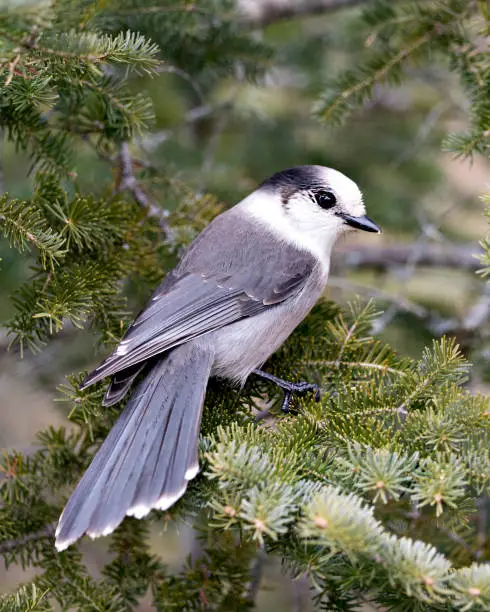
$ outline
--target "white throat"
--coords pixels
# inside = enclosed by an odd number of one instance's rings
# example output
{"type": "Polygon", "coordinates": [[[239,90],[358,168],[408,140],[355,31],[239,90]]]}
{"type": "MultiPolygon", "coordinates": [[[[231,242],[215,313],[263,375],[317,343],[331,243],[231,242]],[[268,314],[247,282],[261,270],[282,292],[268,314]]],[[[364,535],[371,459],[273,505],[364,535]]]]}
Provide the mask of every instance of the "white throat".
{"type": "Polygon", "coordinates": [[[338,235],[338,228],[326,226],[325,223],[316,223],[316,219],[307,216],[303,218],[292,218],[286,211],[279,195],[271,193],[266,195],[258,189],[240,202],[237,206],[246,213],[265,226],[281,240],[313,254],[323,265],[327,274],[329,269],[331,252],[338,235]]]}

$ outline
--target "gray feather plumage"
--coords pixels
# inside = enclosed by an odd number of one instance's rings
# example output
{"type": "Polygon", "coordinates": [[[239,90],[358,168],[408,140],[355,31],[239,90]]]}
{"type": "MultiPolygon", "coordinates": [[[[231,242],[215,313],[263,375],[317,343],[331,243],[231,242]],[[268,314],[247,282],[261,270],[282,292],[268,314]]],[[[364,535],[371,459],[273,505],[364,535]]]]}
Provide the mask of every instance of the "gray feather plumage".
{"type": "MultiPolygon", "coordinates": [[[[230,210],[214,220],[192,244],[179,265],[154,293],[149,303],[127,331],[120,345],[102,364],[83,381],[82,389],[108,376],[132,367],[176,346],[250,316],[255,316],[298,294],[305,285],[317,263],[312,254],[285,243],[277,247],[277,243],[266,229],[260,229],[249,221],[238,218],[236,210],[230,210]],[[218,242],[221,246],[218,252],[209,246],[218,242]]],[[[120,399],[122,395],[115,380],[114,395],[120,399]]]]}
{"type": "Polygon", "coordinates": [[[198,439],[203,401],[209,375],[222,376],[242,382],[277,349],[314,305],[326,283],[328,268],[311,252],[280,239],[265,225],[259,223],[236,207],[216,218],[193,242],[178,265],[154,292],[152,298],[127,331],[119,347],[81,384],[84,388],[108,376],[112,379],[104,400],[104,405],[113,405],[126,394],[138,374],[145,375],[71,497],[61,517],[57,532],[57,548],[64,549],[86,532],[93,537],[110,533],[127,515],[144,516],[153,508],[169,508],[184,492],[188,481],[196,475],[198,439]]]}
{"type": "Polygon", "coordinates": [[[140,517],[156,507],[163,509],[176,501],[184,492],[189,478],[194,476],[198,469],[196,453],[201,413],[205,391],[214,356],[209,347],[197,342],[186,343],[156,363],[139,385],[71,497],[60,519],[56,535],[58,549],[65,548],[85,533],[95,537],[112,531],[128,513],[140,517]]]}

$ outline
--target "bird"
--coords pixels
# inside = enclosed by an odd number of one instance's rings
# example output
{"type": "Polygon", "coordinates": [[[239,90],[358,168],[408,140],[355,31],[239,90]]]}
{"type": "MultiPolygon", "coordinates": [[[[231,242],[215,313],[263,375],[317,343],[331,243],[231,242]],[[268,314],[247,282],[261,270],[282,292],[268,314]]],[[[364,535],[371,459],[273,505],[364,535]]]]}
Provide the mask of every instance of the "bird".
{"type": "Polygon", "coordinates": [[[303,165],[277,172],[241,201],[213,219],[188,247],[177,266],[168,273],[111,354],[83,380],[80,390],[111,377],[102,405],[110,406],[120,401],[139,378],[132,395],[69,499],[60,517],[55,536],[56,550],[64,550],[86,534],[92,538],[108,535],[128,516],[143,518],[153,509],[166,510],[185,494],[188,483],[199,473],[198,442],[202,410],[209,378],[217,377],[242,386],[250,375],[259,375],[278,385],[284,392],[283,410],[287,411],[293,393],[315,392],[315,399],[320,399],[318,386],[305,382],[293,383],[259,370],[310,311],[326,289],[332,249],[339,236],[352,229],[380,233],[380,228],[367,216],[362,194],[356,183],[339,171],[319,165],[303,165]]]}

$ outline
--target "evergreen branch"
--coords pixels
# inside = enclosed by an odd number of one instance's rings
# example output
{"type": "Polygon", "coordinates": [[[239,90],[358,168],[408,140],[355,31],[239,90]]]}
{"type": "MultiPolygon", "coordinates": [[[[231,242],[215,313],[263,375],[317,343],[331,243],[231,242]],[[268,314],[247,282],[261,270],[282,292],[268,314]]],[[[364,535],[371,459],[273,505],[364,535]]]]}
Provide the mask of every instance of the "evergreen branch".
{"type": "Polygon", "coordinates": [[[43,528],[35,532],[22,535],[20,538],[5,540],[0,542],[0,554],[4,554],[11,551],[18,549],[24,546],[28,543],[36,542],[40,540],[48,539],[52,539],[54,535],[57,523],[57,521],[47,525],[43,528]]]}
{"type": "Polygon", "coordinates": [[[6,195],[0,198],[0,226],[6,236],[14,247],[22,251],[32,245],[38,249],[43,268],[53,268],[67,253],[65,238],[53,230],[42,216],[38,208],[31,203],[8,199],[6,195]]]}
{"type": "Polygon", "coordinates": [[[407,492],[412,473],[419,459],[418,452],[411,455],[401,454],[384,449],[363,448],[359,445],[348,446],[348,458],[341,457],[336,460],[340,478],[357,492],[373,494],[373,504],[380,500],[385,504],[391,499],[398,500],[402,494],[407,492]]]}
{"type": "Polygon", "coordinates": [[[347,347],[356,329],[357,325],[357,321],[354,321],[348,329],[344,339],[340,347],[337,359],[335,362],[335,368],[339,368],[342,361],[342,358],[347,347]]]}
{"type": "Polygon", "coordinates": [[[422,542],[390,535],[373,516],[372,509],[364,504],[358,497],[352,494],[345,495],[333,487],[324,487],[323,491],[315,496],[305,509],[304,516],[298,527],[300,535],[310,546],[318,546],[322,553],[317,571],[328,574],[330,565],[339,551],[346,554],[351,564],[356,564],[360,573],[365,573],[365,579],[370,583],[368,571],[377,574],[379,579],[377,587],[382,593],[390,584],[397,584],[408,597],[426,604],[442,603],[447,592],[447,583],[451,566],[450,562],[434,548],[422,542]],[[367,559],[375,559],[375,564],[366,566],[367,559]]]}
{"type": "Polygon", "coordinates": [[[443,511],[443,504],[456,508],[456,503],[460,501],[464,494],[466,485],[465,472],[462,465],[454,455],[450,455],[446,461],[443,457],[437,457],[436,460],[429,458],[422,460],[418,471],[415,477],[415,483],[410,497],[417,503],[418,507],[429,505],[436,507],[436,516],[439,517],[443,511]]]}
{"type": "Polygon", "coordinates": [[[383,374],[388,373],[394,374],[398,376],[407,376],[406,372],[400,369],[393,368],[388,365],[361,361],[357,362],[353,362],[340,360],[313,360],[307,360],[308,364],[313,366],[332,367],[338,368],[341,367],[345,367],[351,369],[370,369],[378,371],[383,374]]]}
{"type": "Polygon", "coordinates": [[[62,269],[55,275],[48,278],[41,276],[21,287],[14,296],[13,301],[16,307],[16,314],[8,323],[9,334],[13,338],[12,343],[20,344],[21,356],[25,346],[35,352],[54,334],[60,332],[68,320],[79,329],[89,320],[100,318],[104,323],[104,328],[109,329],[113,325],[120,333],[122,321],[126,318],[125,300],[120,294],[119,281],[129,273],[123,257],[114,254],[104,262],[95,262],[88,256],[83,264],[75,263],[62,269]]]}
{"type": "Polygon", "coordinates": [[[0,595],[0,612],[53,612],[53,607],[47,599],[50,589],[42,590],[38,589],[35,582],[28,585],[22,586],[16,591],[11,594],[0,595]]]}
{"type": "MultiPolygon", "coordinates": [[[[365,13],[364,19],[373,28],[367,41],[367,46],[375,47],[367,60],[356,69],[346,71],[333,81],[316,105],[316,113],[324,120],[334,124],[340,124],[353,109],[374,96],[374,87],[379,83],[398,84],[403,77],[403,67],[409,59],[425,58],[431,48],[438,49],[449,57],[466,56],[466,65],[453,66],[455,70],[464,73],[467,82],[471,81],[471,70],[466,69],[471,63],[465,52],[454,53],[455,49],[463,46],[464,37],[462,33],[463,23],[472,13],[471,3],[461,0],[450,0],[438,3],[428,3],[426,8],[418,2],[414,2],[396,11],[392,3],[386,3],[381,0],[365,13]]],[[[485,102],[483,108],[475,110],[479,117],[485,117],[485,102]]]]}
{"type": "Polygon", "coordinates": [[[361,78],[352,74],[348,75],[349,80],[355,81],[353,84],[330,96],[323,99],[317,106],[317,113],[326,121],[332,120],[340,114],[336,112],[346,108],[350,101],[357,102],[370,95],[374,86],[379,83],[386,81],[395,68],[399,68],[403,62],[431,40],[433,32],[426,32],[418,37],[407,46],[395,53],[392,53],[390,58],[386,53],[382,59],[381,66],[372,71],[366,70],[367,74],[361,78]]]}
{"type": "Polygon", "coordinates": [[[89,612],[121,612],[128,608],[124,604],[122,597],[115,586],[103,581],[98,582],[88,576],[85,568],[80,561],[80,555],[75,553],[60,555],[53,551],[47,571],[37,580],[41,586],[46,585],[50,590],[51,596],[56,598],[58,602],[68,609],[75,608],[89,612]]]}
{"type": "Polygon", "coordinates": [[[128,135],[139,132],[149,124],[154,119],[153,109],[150,100],[140,93],[133,96],[124,97],[115,95],[109,88],[114,84],[112,79],[107,79],[102,83],[81,79],[80,85],[91,90],[99,95],[108,102],[108,114],[114,108],[120,113],[118,118],[122,124],[120,130],[122,134],[128,135]]]}
{"type": "Polygon", "coordinates": [[[454,605],[460,610],[467,611],[465,610],[479,609],[484,610],[490,608],[490,564],[474,564],[467,568],[461,568],[454,571],[451,577],[451,584],[454,601],[454,605]]]}
{"type": "Polygon", "coordinates": [[[418,369],[419,374],[409,395],[396,407],[396,411],[401,415],[406,415],[408,407],[417,399],[423,396],[431,386],[435,384],[444,377],[451,373],[460,379],[466,376],[468,366],[461,354],[459,347],[453,339],[442,338],[440,342],[433,342],[433,352],[426,348],[418,369]]]}
{"type": "Polygon", "coordinates": [[[104,62],[126,65],[130,69],[150,73],[155,72],[159,64],[159,60],[155,57],[159,51],[157,45],[148,41],[141,35],[130,31],[122,32],[114,37],[107,35],[86,32],[78,33],[73,31],[65,34],[43,32],[42,40],[47,44],[40,44],[34,37],[14,37],[7,29],[0,29],[0,35],[18,46],[22,47],[32,55],[54,57],[63,60],[73,60],[78,63],[83,62],[94,65],[104,62]]]}
{"type": "Polygon", "coordinates": [[[470,132],[464,133],[452,133],[447,136],[442,145],[443,150],[454,154],[456,158],[470,158],[475,154],[486,155],[490,150],[490,128],[485,130],[474,129],[470,132]]]}

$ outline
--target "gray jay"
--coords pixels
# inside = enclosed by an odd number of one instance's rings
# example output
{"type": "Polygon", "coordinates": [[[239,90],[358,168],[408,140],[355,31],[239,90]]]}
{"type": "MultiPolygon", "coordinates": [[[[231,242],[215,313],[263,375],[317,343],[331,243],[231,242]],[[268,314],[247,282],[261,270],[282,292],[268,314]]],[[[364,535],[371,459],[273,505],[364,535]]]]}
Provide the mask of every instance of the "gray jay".
{"type": "Polygon", "coordinates": [[[241,202],[215,218],[188,248],[177,267],[167,275],[111,355],[82,381],[82,389],[111,376],[103,404],[109,406],[121,400],[139,374],[143,375],[132,396],[69,500],[60,518],[56,533],[56,548],[62,551],[86,533],[93,538],[111,533],[127,515],[142,518],[153,509],[166,510],[183,495],[189,482],[198,472],[198,443],[201,415],[208,379],[212,376],[224,378],[243,385],[251,372],[260,375],[279,385],[286,393],[283,407],[286,411],[292,393],[317,390],[315,385],[284,381],[257,370],[306,316],[324,291],[329,271],[331,250],[338,236],[350,228],[379,232],[378,226],[366,216],[362,195],[356,184],[340,172],[321,166],[300,166],[274,174],[241,202]]]}

